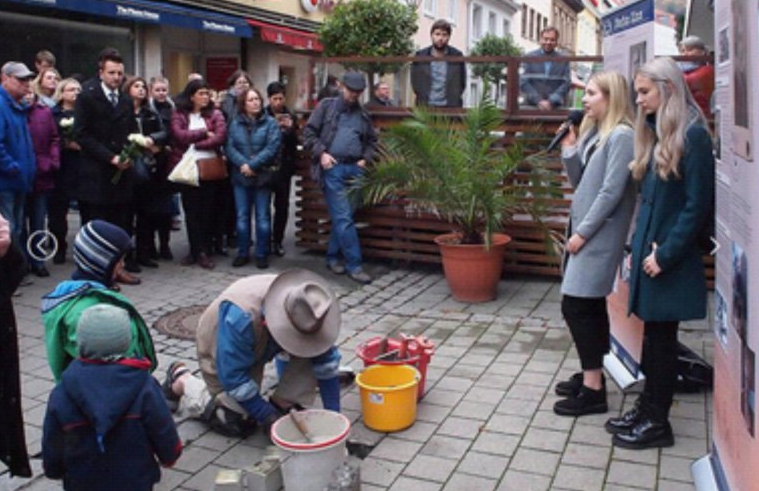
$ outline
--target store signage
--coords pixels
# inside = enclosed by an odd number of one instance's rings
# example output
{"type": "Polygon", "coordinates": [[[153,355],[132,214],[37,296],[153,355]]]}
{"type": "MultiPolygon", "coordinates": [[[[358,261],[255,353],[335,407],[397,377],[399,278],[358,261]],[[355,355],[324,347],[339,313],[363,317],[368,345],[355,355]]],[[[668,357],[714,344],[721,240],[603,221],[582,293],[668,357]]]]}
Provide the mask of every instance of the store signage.
{"type": "Polygon", "coordinates": [[[116,14],[121,17],[126,17],[139,20],[151,21],[156,22],[160,22],[161,17],[159,13],[147,10],[134,8],[132,7],[120,5],[116,5],[116,14]]]}
{"type": "Polygon", "coordinates": [[[234,26],[227,24],[203,20],[202,23],[203,29],[209,31],[220,32],[228,34],[235,34],[236,30],[234,26]]]}

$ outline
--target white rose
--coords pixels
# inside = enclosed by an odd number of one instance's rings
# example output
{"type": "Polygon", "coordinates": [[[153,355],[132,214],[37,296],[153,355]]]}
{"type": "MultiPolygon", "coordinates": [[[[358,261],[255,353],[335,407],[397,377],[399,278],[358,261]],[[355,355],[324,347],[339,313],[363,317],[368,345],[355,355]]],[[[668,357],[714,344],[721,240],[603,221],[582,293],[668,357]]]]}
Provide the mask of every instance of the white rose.
{"type": "Polygon", "coordinates": [[[74,123],[74,118],[72,117],[68,117],[70,118],[65,118],[61,119],[60,124],[61,128],[67,128],[72,127],[74,123]]]}

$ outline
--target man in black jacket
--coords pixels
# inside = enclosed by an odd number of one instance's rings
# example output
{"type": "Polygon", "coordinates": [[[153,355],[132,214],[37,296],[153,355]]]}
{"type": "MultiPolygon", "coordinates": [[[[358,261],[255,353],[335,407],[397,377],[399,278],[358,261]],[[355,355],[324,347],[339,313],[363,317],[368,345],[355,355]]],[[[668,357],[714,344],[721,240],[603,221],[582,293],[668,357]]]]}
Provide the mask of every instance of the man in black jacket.
{"type": "MultiPolygon", "coordinates": [[[[103,219],[132,234],[133,179],[132,162],[119,156],[128,143],[128,136],[138,130],[131,98],[120,90],[124,75],[124,65],[120,54],[115,48],[106,48],[99,54],[99,75],[84,83],[75,106],[75,129],[82,152],[77,193],[82,225],[94,219],[103,219]]],[[[139,283],[139,279],[124,273],[119,281],[131,284],[139,283]]]]}
{"type": "MultiPolygon", "coordinates": [[[[412,64],[411,73],[411,83],[416,96],[416,105],[426,105],[440,107],[463,107],[462,95],[466,86],[466,68],[464,62],[428,61],[417,61],[412,64]]],[[[442,58],[448,57],[463,56],[462,52],[448,44],[452,30],[451,24],[447,21],[442,19],[436,21],[430,29],[432,45],[416,52],[415,56],[442,58]]]]}
{"type": "Polygon", "coordinates": [[[280,128],[282,137],[277,162],[279,168],[278,177],[273,187],[274,216],[272,238],[272,252],[279,256],[284,256],[285,252],[282,244],[288,219],[292,177],[295,173],[298,139],[297,131],[298,127],[296,117],[285,105],[286,86],[278,81],[274,81],[267,86],[267,96],[269,100],[269,104],[266,109],[268,114],[276,120],[280,128]]]}
{"type": "Polygon", "coordinates": [[[369,115],[358,101],[367,84],[362,74],[348,71],[344,76],[340,96],[322,100],[311,115],[304,131],[305,147],[310,150],[312,158],[311,173],[313,178],[321,184],[331,220],[331,230],[326,259],[328,268],[335,274],[347,274],[352,280],[365,284],[371,283],[372,279],[363,269],[360,245],[354,219],[355,204],[348,197],[346,191],[352,181],[363,174],[365,168],[372,160],[376,151],[377,135],[369,115]],[[340,254],[345,259],[344,265],[340,260],[340,254]]]}

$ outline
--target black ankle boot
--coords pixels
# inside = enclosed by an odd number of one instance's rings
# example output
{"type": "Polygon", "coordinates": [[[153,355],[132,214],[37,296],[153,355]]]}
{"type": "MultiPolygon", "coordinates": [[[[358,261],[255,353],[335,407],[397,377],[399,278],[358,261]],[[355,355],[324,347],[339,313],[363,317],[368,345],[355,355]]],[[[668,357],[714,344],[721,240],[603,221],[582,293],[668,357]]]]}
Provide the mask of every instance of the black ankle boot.
{"type": "Polygon", "coordinates": [[[642,396],[635,401],[633,408],[632,408],[619,417],[611,418],[606,422],[604,426],[607,432],[611,434],[616,434],[628,432],[634,428],[644,417],[644,404],[643,404],[642,396]]]}
{"type": "Polygon", "coordinates": [[[575,372],[569,379],[557,383],[555,387],[555,393],[560,396],[567,397],[572,397],[577,395],[583,384],[583,372],[575,372]]]}
{"type": "Polygon", "coordinates": [[[568,416],[580,416],[590,414],[598,414],[608,412],[605,384],[601,389],[595,390],[583,385],[580,389],[576,396],[571,396],[556,402],[553,409],[557,415],[568,416]]]}
{"type": "Polygon", "coordinates": [[[674,438],[672,429],[668,420],[657,420],[647,415],[630,430],[626,432],[615,434],[612,438],[612,443],[617,446],[628,449],[638,450],[640,449],[670,447],[674,445],[674,438]]]}

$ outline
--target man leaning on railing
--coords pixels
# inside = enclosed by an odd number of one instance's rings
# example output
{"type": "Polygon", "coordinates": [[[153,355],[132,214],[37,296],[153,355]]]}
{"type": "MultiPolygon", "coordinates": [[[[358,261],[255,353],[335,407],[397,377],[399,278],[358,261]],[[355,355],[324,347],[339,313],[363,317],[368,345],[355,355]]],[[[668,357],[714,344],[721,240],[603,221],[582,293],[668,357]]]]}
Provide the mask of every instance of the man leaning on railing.
{"type": "MultiPolygon", "coordinates": [[[[570,67],[568,61],[561,61],[545,60],[545,61],[522,62],[522,72],[520,76],[520,88],[523,99],[523,104],[536,107],[542,110],[549,110],[564,106],[571,81],[570,67]]],[[[540,36],[540,48],[526,54],[527,57],[550,56],[560,58],[565,55],[556,50],[559,38],[559,32],[555,27],[549,26],[542,30],[540,36]]]]}

